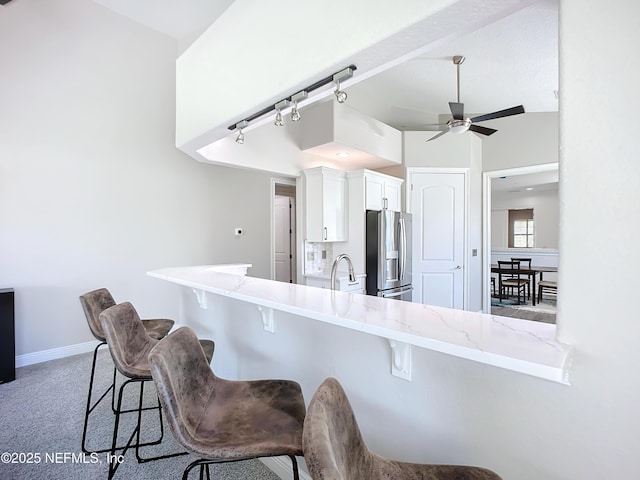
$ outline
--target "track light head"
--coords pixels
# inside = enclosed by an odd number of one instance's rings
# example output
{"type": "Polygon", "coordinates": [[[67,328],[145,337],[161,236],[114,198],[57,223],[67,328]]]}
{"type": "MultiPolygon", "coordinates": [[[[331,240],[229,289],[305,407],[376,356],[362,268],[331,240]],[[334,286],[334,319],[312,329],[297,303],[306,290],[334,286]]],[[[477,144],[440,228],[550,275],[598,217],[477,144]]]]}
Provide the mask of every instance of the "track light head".
{"type": "Polygon", "coordinates": [[[294,122],[300,121],[301,117],[300,113],[297,107],[297,101],[294,101],[293,106],[291,112],[291,120],[294,122]]]}
{"type": "Polygon", "coordinates": [[[279,127],[284,126],[284,123],[281,111],[279,110],[278,110],[275,117],[274,125],[279,127]]]}
{"type": "Polygon", "coordinates": [[[353,68],[345,68],[345,69],[333,75],[333,80],[336,84],[336,89],[334,93],[339,104],[340,103],[344,103],[347,99],[347,93],[340,89],[340,82],[347,79],[351,78],[353,75],[353,68]]]}
{"type": "Polygon", "coordinates": [[[291,112],[291,121],[295,122],[299,121],[301,117],[300,113],[298,109],[298,101],[306,99],[308,96],[308,92],[304,90],[292,95],[291,100],[293,102],[293,106],[291,112]]]}
{"type": "Polygon", "coordinates": [[[238,129],[238,134],[235,140],[236,143],[240,144],[244,144],[245,137],[244,136],[243,129],[247,127],[249,123],[248,121],[244,120],[242,121],[237,123],[236,126],[237,131],[238,129]]]}
{"type": "Polygon", "coordinates": [[[275,118],[274,125],[279,127],[284,126],[284,122],[282,114],[282,110],[286,108],[291,104],[288,100],[283,100],[275,104],[276,115],[275,118]]]}
{"type": "Polygon", "coordinates": [[[336,99],[338,103],[343,103],[347,100],[348,96],[346,92],[340,89],[340,82],[336,80],[336,89],[334,92],[336,99]]]}

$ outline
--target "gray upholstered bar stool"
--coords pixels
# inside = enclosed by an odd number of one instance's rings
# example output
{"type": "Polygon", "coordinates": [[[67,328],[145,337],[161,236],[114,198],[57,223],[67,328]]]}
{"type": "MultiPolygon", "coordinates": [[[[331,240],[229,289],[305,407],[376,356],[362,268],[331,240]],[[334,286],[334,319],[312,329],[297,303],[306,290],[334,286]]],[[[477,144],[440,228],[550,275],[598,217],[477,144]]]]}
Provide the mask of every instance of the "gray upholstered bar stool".
{"type": "Polygon", "coordinates": [[[188,465],[183,474],[183,480],[187,479],[190,471],[196,466],[200,466],[200,479],[209,478],[209,464],[283,455],[289,456],[292,460],[294,480],[299,478],[296,455],[302,455],[302,433],[305,410],[303,395],[299,383],[287,380],[267,380],[233,381],[217,377],[202,357],[195,352],[198,341],[192,329],[183,326],[159,342],[151,351],[149,357],[152,374],[160,400],[175,438],[185,449],[201,458],[188,465]]]}
{"type": "MultiPolygon", "coordinates": [[[[115,414],[115,390],[116,370],[114,366],[112,383],[94,404],[91,404],[92,392],[94,383],[97,354],[101,346],[106,345],[106,339],[99,318],[101,312],[117,304],[108,289],[102,288],[85,293],[79,297],[90,330],[99,343],[94,350],[85,413],[82,442],[82,450],[86,453],[101,453],[111,451],[111,447],[97,450],[88,450],[86,442],[89,416],[111,390],[111,407],[115,414]]],[[[142,323],[147,333],[152,337],[158,339],[163,338],[170,331],[174,324],[173,320],[159,318],[161,319],[143,319],[142,323]]]]}
{"type": "Polygon", "coordinates": [[[486,469],[477,467],[407,463],[381,457],[370,452],[366,447],[347,396],[338,381],[333,378],[327,378],[316,391],[310,403],[304,424],[303,447],[306,464],[313,480],[382,480],[392,479],[415,480],[501,480],[498,475],[486,469]]]}
{"type": "MultiPolygon", "coordinates": [[[[119,390],[111,452],[113,459],[109,467],[109,478],[113,477],[119,465],[115,455],[116,450],[122,448],[122,457],[130,447],[135,446],[136,457],[139,463],[186,454],[186,452],[143,458],[140,454],[140,447],[145,445],[140,443],[141,420],[143,408],[144,384],[148,381],[152,381],[148,355],[151,350],[160,341],[149,336],[132,304],[127,301],[109,308],[102,312],[99,317],[111,355],[118,371],[127,378],[119,390]],[[137,411],[138,415],[137,425],[124,447],[117,447],[117,441],[122,405],[123,395],[125,387],[132,383],[140,383],[139,399],[137,411]],[[136,442],[132,443],[135,436],[136,442]]],[[[213,340],[196,340],[192,352],[193,356],[200,359],[205,365],[209,365],[213,355],[214,347],[213,340]]],[[[149,444],[160,443],[164,434],[161,407],[158,403],[160,430],[160,440],[149,444]]]]}

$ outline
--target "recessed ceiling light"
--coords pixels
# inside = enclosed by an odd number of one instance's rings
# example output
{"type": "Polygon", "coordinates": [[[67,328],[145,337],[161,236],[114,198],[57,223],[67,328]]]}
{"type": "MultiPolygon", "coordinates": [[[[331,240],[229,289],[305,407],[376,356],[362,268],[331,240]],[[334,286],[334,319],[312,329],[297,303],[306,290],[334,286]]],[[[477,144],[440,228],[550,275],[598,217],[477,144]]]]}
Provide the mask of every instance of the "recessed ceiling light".
{"type": "Polygon", "coordinates": [[[336,153],[336,156],[340,158],[344,158],[349,156],[351,154],[348,152],[340,152],[336,153]]]}
{"type": "Polygon", "coordinates": [[[533,190],[533,187],[528,187],[524,190],[530,191],[533,190]]]}

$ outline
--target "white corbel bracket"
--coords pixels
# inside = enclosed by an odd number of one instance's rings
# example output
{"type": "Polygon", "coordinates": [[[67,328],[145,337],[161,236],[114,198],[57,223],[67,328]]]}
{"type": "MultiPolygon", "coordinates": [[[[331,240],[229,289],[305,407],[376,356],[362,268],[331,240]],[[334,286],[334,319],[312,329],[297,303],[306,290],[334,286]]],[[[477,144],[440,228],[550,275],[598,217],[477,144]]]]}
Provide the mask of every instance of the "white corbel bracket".
{"type": "Polygon", "coordinates": [[[193,291],[195,295],[200,308],[206,310],[208,307],[208,302],[206,293],[204,290],[198,289],[193,288],[192,291],[193,291]]]}
{"type": "Polygon", "coordinates": [[[275,333],[274,310],[271,308],[258,305],[257,307],[262,316],[262,320],[264,328],[267,332],[275,333]]]}
{"type": "Polygon", "coordinates": [[[391,349],[391,374],[408,381],[412,381],[412,345],[406,343],[388,339],[391,349]]]}

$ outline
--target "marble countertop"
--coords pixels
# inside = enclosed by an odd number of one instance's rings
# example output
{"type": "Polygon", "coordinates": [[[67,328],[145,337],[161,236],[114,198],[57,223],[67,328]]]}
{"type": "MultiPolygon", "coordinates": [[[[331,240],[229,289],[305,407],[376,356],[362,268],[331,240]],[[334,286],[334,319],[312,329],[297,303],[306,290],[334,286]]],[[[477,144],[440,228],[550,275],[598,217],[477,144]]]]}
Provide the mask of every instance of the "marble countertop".
{"type": "Polygon", "coordinates": [[[201,266],[168,268],[147,272],[150,276],[192,288],[197,292],[202,291],[225,296],[276,310],[282,311],[416,346],[519,372],[568,385],[568,367],[571,348],[556,341],[556,326],[551,324],[420,304],[332,290],[322,289],[221,272],[218,266],[201,266]]]}
{"type": "MultiPolygon", "coordinates": [[[[328,280],[331,278],[331,274],[330,270],[322,270],[317,272],[309,272],[304,274],[305,277],[324,279],[328,280]]],[[[344,279],[348,278],[348,271],[340,271],[340,270],[336,272],[336,278],[340,280],[340,279],[344,279]]],[[[356,273],[356,278],[362,278],[366,277],[366,274],[356,273]]]]}

